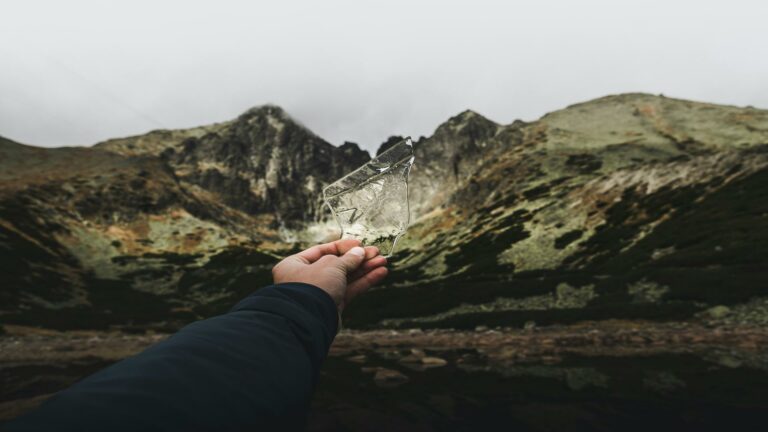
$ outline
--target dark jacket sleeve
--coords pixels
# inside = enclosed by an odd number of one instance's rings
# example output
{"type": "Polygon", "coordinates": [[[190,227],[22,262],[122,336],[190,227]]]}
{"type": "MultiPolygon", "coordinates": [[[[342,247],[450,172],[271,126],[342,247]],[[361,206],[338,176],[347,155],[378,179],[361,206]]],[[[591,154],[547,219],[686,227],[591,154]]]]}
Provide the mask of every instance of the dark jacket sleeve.
{"type": "Polygon", "coordinates": [[[89,431],[94,430],[293,430],[304,429],[311,396],[320,368],[337,330],[338,318],[334,302],[325,292],[311,285],[292,283],[263,288],[240,302],[229,313],[188,325],[171,337],[135,356],[122,361],[85,379],[52,397],[37,410],[5,426],[10,431],[35,430],[89,431]]]}

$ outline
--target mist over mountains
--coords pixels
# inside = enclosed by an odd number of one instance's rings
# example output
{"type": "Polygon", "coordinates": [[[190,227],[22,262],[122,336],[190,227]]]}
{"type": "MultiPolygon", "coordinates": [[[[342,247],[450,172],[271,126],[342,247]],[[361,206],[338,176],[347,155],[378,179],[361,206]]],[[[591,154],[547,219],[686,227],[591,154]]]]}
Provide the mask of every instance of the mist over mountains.
{"type": "MultiPolygon", "coordinates": [[[[625,94],[597,99],[548,114],[537,121],[500,125],[472,111],[461,112],[415,143],[416,160],[410,180],[412,226],[401,241],[389,282],[356,301],[345,313],[345,324],[352,327],[432,327],[519,326],[527,322],[560,323],[617,318],[659,320],[714,319],[708,311],[719,307],[716,319],[768,322],[765,305],[768,257],[768,111],[699,103],[644,94],[625,94]]],[[[353,142],[335,147],[296,122],[278,106],[253,107],[232,121],[183,130],[158,130],[139,136],[110,140],[88,148],[43,149],[0,139],[0,269],[6,277],[0,292],[1,321],[55,328],[172,328],[225,310],[241,297],[270,281],[270,267],[282,256],[311,243],[333,239],[336,228],[321,200],[321,189],[371,158],[353,142]]]]}

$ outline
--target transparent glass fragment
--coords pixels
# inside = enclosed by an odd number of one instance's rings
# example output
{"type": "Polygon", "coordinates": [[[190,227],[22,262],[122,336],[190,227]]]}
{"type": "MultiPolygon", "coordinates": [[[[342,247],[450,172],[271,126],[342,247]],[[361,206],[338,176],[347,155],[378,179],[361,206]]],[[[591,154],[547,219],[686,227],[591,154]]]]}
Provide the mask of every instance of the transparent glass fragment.
{"type": "Polygon", "coordinates": [[[341,228],[341,238],[352,238],[361,240],[364,245],[378,246],[382,255],[389,256],[393,253],[398,239],[404,234],[409,224],[408,183],[409,172],[414,160],[413,143],[409,137],[377,156],[363,166],[328,186],[323,191],[323,197],[341,228]]]}

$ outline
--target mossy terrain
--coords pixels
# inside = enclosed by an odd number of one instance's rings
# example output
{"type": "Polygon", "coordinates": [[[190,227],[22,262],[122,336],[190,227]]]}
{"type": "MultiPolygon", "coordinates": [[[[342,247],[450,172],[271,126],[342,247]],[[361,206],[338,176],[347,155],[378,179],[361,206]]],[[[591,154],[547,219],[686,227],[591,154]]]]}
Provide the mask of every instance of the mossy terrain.
{"type": "Polygon", "coordinates": [[[273,257],[252,249],[233,247],[215,254],[202,266],[197,266],[194,258],[174,255],[149,257],[154,260],[163,259],[167,268],[154,266],[153,270],[133,272],[120,279],[103,279],[86,274],[83,279],[83,285],[86,289],[82,304],[71,307],[30,307],[16,313],[8,313],[3,316],[3,323],[62,329],[98,329],[117,328],[127,331],[142,331],[149,329],[172,331],[194,320],[226,312],[235,302],[271,282],[271,268],[277,260],[273,257]],[[134,284],[137,279],[161,280],[168,272],[181,272],[182,275],[167,295],[160,295],[135,289],[134,284]],[[187,265],[180,270],[179,265],[187,265]]]}
{"type": "MultiPolygon", "coordinates": [[[[386,283],[356,300],[345,312],[345,325],[354,328],[397,327],[462,328],[562,324],[601,319],[700,320],[715,306],[754,314],[753,302],[768,295],[768,111],[698,103],[642,94],[604,97],[551,113],[536,122],[500,125],[471,110],[460,113],[414,144],[416,159],[409,185],[411,228],[399,242],[386,283]]],[[[321,188],[369,158],[352,142],[336,148],[294,122],[279,107],[267,106],[250,110],[232,122],[181,131],[155,131],[143,136],[108,141],[94,148],[43,149],[0,140],[0,269],[6,277],[0,293],[1,321],[62,328],[175,328],[186,322],[225,311],[240,298],[270,282],[270,267],[282,256],[334,236],[327,214],[322,212],[321,188]]]]}
{"type": "MultiPolygon", "coordinates": [[[[578,253],[571,255],[559,269],[535,272],[516,272],[510,280],[492,259],[501,251],[492,233],[482,235],[464,245],[446,260],[452,268],[466,268],[465,272],[428,283],[418,283],[418,274],[414,275],[413,285],[373,291],[347,311],[348,325],[375,326],[380,319],[429,316],[463,304],[482,305],[500,297],[523,300],[527,298],[555,292],[558,285],[564,283],[574,286],[593,285],[596,295],[585,307],[571,310],[486,312],[480,311],[420,325],[462,328],[471,328],[478,324],[502,326],[519,325],[529,320],[546,323],[612,318],[662,319],[685,319],[709,305],[742,303],[757,295],[764,295],[768,280],[768,245],[768,226],[765,222],[768,208],[768,169],[764,169],[706,194],[705,187],[662,189],[651,195],[639,195],[632,191],[625,192],[621,200],[607,209],[605,223],[597,228],[594,235],[582,242],[578,253]],[[665,287],[663,295],[639,295],[631,289],[639,280],[665,287]],[[636,235],[648,221],[657,220],[666,216],[649,234],[636,242],[636,235]],[[671,251],[656,259],[654,251],[671,251]]],[[[505,234],[509,240],[518,229],[514,223],[505,234]]],[[[401,326],[418,325],[416,321],[404,320],[401,326]]]]}

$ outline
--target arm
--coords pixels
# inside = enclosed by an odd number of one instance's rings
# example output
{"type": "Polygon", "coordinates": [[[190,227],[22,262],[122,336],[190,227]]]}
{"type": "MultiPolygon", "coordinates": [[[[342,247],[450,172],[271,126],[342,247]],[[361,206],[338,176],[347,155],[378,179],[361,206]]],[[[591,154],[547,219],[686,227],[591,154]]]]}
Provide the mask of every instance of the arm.
{"type": "Polygon", "coordinates": [[[322,254],[313,260],[297,255],[286,259],[275,268],[275,281],[282,283],[261,289],[236,305],[229,313],[189,325],[165,341],[93,375],[55,396],[35,412],[8,425],[9,430],[261,430],[271,425],[283,430],[303,429],[311,395],[321,366],[337,330],[338,310],[347,299],[348,289],[360,281],[364,286],[387,273],[377,252],[369,249],[366,257],[349,253],[338,256],[350,244],[336,242],[336,254],[322,254]],[[338,273],[352,278],[340,289],[325,276],[338,273]]]}

